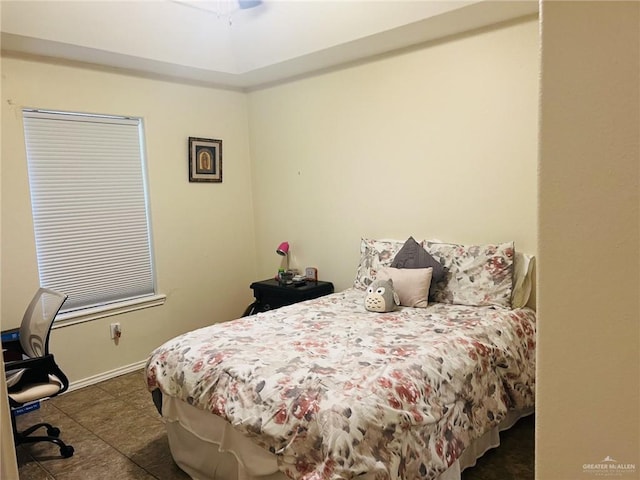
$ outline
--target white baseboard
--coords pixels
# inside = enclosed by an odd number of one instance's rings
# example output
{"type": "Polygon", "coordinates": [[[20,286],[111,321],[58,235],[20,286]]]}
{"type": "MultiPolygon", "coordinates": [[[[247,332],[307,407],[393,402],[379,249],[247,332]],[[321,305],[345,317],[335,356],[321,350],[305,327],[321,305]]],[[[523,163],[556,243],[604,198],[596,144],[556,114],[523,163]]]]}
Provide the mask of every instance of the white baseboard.
{"type": "Polygon", "coordinates": [[[145,366],[147,359],[109,371],[83,379],[77,381],[71,382],[67,392],[69,392],[85,387],[129,373],[142,369],[145,366]]]}

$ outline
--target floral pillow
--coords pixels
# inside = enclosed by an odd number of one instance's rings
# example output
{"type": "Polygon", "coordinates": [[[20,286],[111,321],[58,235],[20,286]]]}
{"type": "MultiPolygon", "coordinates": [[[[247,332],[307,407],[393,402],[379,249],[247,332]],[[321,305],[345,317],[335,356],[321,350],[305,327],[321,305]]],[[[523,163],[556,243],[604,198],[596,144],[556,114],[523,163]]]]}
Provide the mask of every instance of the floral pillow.
{"type": "Polygon", "coordinates": [[[361,241],[360,251],[361,255],[354,282],[354,287],[360,289],[365,290],[376,278],[377,272],[381,269],[390,265],[396,255],[404,245],[405,241],[401,240],[381,240],[362,238],[361,241]]]}
{"type": "Polygon", "coordinates": [[[497,306],[510,307],[513,284],[514,243],[510,242],[498,244],[476,245],[464,245],[427,242],[425,247],[427,251],[447,269],[446,278],[442,281],[435,285],[432,297],[435,302],[476,306],[497,306]]]}

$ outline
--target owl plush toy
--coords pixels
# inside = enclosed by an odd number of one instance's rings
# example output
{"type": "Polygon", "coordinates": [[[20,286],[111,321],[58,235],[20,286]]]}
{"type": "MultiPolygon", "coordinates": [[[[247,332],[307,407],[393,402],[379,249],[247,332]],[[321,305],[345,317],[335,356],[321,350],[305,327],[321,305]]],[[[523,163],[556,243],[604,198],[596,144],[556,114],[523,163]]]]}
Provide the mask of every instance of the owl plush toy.
{"type": "Polygon", "coordinates": [[[388,312],[394,310],[396,306],[400,304],[398,296],[394,289],[392,279],[386,280],[376,280],[371,283],[367,289],[364,304],[366,310],[374,312],[388,312]]]}

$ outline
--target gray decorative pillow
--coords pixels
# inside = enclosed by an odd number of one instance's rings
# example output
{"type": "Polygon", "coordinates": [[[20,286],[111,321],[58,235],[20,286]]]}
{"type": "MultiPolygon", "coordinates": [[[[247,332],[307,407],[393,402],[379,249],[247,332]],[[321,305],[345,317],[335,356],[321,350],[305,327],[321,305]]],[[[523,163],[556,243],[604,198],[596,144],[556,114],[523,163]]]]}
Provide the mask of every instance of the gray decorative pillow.
{"type": "Polygon", "coordinates": [[[432,279],[430,289],[430,293],[434,293],[435,284],[445,278],[446,271],[442,264],[439,262],[424,249],[422,245],[417,242],[413,237],[409,237],[400,250],[396,255],[391,263],[390,267],[401,269],[416,269],[433,268],[432,279]]]}

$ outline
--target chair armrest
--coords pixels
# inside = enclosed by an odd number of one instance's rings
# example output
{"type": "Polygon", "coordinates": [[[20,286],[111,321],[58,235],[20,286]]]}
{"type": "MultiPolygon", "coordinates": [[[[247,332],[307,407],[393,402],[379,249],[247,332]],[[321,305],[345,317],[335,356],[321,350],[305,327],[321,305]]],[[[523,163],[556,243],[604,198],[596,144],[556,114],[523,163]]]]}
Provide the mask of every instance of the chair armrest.
{"type": "Polygon", "coordinates": [[[5,372],[22,369],[37,369],[48,372],[54,373],[53,371],[58,368],[54,360],[53,355],[50,354],[42,357],[20,359],[7,362],[4,367],[5,372]]]}
{"type": "Polygon", "coordinates": [[[62,384],[62,389],[56,394],[60,394],[66,391],[69,387],[69,380],[59,367],[55,361],[53,354],[48,354],[42,357],[30,358],[22,359],[24,360],[11,361],[5,364],[5,373],[13,370],[28,369],[36,370],[45,374],[51,374],[58,378],[62,384]]]}

